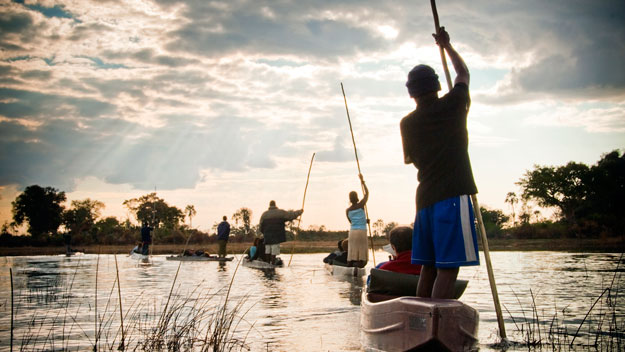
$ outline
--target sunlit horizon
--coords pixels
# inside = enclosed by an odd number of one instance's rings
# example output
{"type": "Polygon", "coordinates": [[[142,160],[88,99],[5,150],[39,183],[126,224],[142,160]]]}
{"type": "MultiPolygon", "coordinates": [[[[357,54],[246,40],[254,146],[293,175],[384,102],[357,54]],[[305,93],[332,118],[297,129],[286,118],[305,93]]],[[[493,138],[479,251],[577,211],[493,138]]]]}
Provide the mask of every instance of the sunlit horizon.
{"type": "MultiPolygon", "coordinates": [[[[0,176],[0,223],[11,222],[11,203],[25,187],[36,184],[66,192],[68,201],[89,198],[104,202],[103,216],[135,220],[121,202],[153,192],[178,209],[193,204],[197,212],[192,226],[207,232],[224,215],[229,217],[243,206],[252,210],[255,225],[271,199],[284,209],[301,209],[310,158],[316,152],[300,227],[323,226],[331,230],[347,230],[348,191],[361,189],[340,83],[344,84],[362,171],[371,192],[368,208],[371,220],[409,224],[415,219],[416,168],[403,163],[398,121],[415,107],[404,86],[407,71],[420,62],[433,66],[445,87],[440,56],[432,38],[433,24],[429,4],[404,1],[374,2],[297,2],[252,6],[245,2],[189,2],[172,4],[168,1],[82,2],[60,1],[3,1],[0,5],[0,116],[2,152],[0,176]]],[[[541,1],[466,2],[438,1],[440,19],[471,72],[471,108],[468,119],[469,150],[481,205],[511,213],[505,199],[507,192],[520,192],[516,182],[535,165],[563,165],[570,161],[594,165],[604,153],[625,148],[625,48],[619,44],[625,36],[625,5],[617,2],[574,4],[561,0],[544,5],[541,1]]]]}

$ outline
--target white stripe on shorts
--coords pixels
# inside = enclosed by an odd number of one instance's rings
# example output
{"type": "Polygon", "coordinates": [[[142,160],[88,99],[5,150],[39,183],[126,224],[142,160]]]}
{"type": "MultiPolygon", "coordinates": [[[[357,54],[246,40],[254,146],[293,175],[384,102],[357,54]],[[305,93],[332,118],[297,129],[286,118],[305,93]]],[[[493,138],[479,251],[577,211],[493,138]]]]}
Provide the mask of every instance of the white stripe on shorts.
{"type": "Polygon", "coordinates": [[[477,260],[477,259],[473,242],[473,237],[471,227],[475,225],[470,222],[469,203],[469,199],[467,195],[459,195],[460,203],[460,213],[462,230],[464,242],[466,260],[469,262],[477,260]]]}

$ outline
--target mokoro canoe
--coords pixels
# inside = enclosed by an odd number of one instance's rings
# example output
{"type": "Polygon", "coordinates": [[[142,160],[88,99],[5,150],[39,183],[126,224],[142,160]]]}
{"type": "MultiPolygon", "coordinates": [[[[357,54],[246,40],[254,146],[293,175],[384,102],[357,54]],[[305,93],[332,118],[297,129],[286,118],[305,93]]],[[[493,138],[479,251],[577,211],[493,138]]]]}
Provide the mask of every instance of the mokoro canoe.
{"type": "Polygon", "coordinates": [[[224,262],[231,261],[235,258],[233,257],[215,257],[193,256],[176,256],[172,255],[166,257],[166,260],[173,261],[215,261],[224,262]]]}
{"type": "Polygon", "coordinates": [[[364,268],[352,267],[348,267],[336,265],[325,263],[325,267],[328,272],[335,276],[346,276],[361,277],[366,274],[366,269],[364,268]]]}
{"type": "Polygon", "coordinates": [[[469,351],[476,349],[479,314],[475,309],[457,300],[449,299],[430,299],[404,296],[398,297],[364,292],[361,303],[361,340],[363,348],[367,351],[469,351]]]}
{"type": "Polygon", "coordinates": [[[270,263],[260,260],[254,260],[250,261],[248,258],[244,258],[242,262],[242,265],[246,267],[264,269],[272,269],[277,267],[281,267],[284,265],[274,265],[270,263]]]}
{"type": "Polygon", "coordinates": [[[150,259],[149,255],[144,255],[139,253],[133,252],[130,255],[131,258],[139,262],[139,264],[148,264],[150,263],[150,259]]]}
{"type": "Polygon", "coordinates": [[[71,251],[73,252],[69,252],[65,253],[66,258],[67,257],[76,256],[82,256],[86,253],[79,251],[71,251]]]}
{"type": "MultiPolygon", "coordinates": [[[[390,272],[372,268],[369,292],[363,292],[361,303],[361,342],[365,351],[469,351],[474,350],[478,341],[477,336],[479,321],[479,314],[475,309],[455,299],[432,299],[415,297],[418,276],[390,272]]],[[[464,280],[457,280],[455,291],[455,298],[460,298],[468,283],[464,280]]]]}

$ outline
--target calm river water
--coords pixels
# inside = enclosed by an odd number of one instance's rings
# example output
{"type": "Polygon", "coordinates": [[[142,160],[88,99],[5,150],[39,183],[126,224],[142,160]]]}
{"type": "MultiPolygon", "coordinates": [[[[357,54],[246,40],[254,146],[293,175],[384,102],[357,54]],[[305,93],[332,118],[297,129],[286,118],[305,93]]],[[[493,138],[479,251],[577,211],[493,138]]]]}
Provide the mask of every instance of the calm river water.
{"type": "MultiPolygon", "coordinates": [[[[230,331],[252,351],[357,351],[361,349],[359,337],[360,302],[365,278],[345,278],[333,277],[325,271],[322,261],[325,254],[297,254],[293,258],[291,266],[267,271],[237,266],[237,260],[224,264],[213,262],[182,262],[169,306],[193,306],[194,311],[208,311],[223,304],[227,289],[234,275],[228,299],[229,307],[238,308],[230,331]]],[[[13,270],[15,317],[14,345],[17,350],[93,350],[96,329],[101,331],[99,346],[102,350],[116,347],[121,337],[115,257],[111,255],[86,255],[68,258],[61,256],[0,257],[0,350],[8,350],[10,342],[11,288],[8,268],[13,270]],[[97,270],[97,313],[99,317],[96,325],[96,266],[97,270]]],[[[567,329],[569,341],[592,306],[608,287],[612,287],[610,301],[616,308],[608,307],[607,293],[598,302],[582,326],[576,343],[592,343],[597,336],[591,332],[599,325],[604,332],[608,330],[607,312],[611,312],[622,330],[624,322],[625,307],[621,298],[625,285],[622,275],[625,263],[619,264],[620,254],[577,254],[553,252],[493,252],[491,255],[509,339],[522,342],[528,338],[525,332],[533,315],[538,315],[542,339],[550,325],[567,329]],[[599,322],[598,317],[604,317],[603,325],[599,322]]],[[[135,344],[150,330],[146,321],[157,321],[169,295],[179,263],[165,260],[165,256],[154,256],[152,266],[139,266],[135,260],[120,254],[117,258],[127,346],[135,344]]],[[[479,337],[481,351],[497,351],[493,344],[499,341],[497,323],[485,264],[482,256],[482,266],[461,269],[460,278],[469,280],[469,285],[461,300],[480,311],[479,337]]],[[[387,253],[380,251],[375,254],[377,262],[385,260],[387,253]]],[[[528,350],[517,345],[510,350],[528,350]]],[[[200,324],[207,315],[197,317],[200,324]]]]}

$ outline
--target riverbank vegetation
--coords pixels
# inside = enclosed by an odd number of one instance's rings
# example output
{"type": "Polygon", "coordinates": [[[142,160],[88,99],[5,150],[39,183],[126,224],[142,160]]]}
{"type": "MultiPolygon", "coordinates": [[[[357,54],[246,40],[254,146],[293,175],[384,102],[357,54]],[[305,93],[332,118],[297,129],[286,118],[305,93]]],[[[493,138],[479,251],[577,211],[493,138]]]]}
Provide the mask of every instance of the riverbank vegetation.
{"type": "Polygon", "coordinates": [[[621,265],[623,261],[622,253],[609,284],[598,297],[588,297],[588,310],[584,316],[573,315],[568,307],[571,302],[553,302],[553,309],[549,311],[538,307],[537,302],[543,299],[530,289],[528,294],[532,297],[532,303],[530,307],[523,307],[515,292],[519,304],[521,315],[516,317],[505,307],[518,335],[523,339],[512,344],[516,347],[520,347],[529,351],[577,351],[581,350],[596,351],[622,351],[625,347],[625,320],[623,316],[622,293],[618,290],[621,285],[622,274],[621,265]]]}
{"type": "MultiPolygon", "coordinates": [[[[509,192],[504,199],[510,212],[484,207],[480,208],[492,249],[497,250],[497,241],[501,241],[503,247],[537,250],[568,250],[584,244],[587,251],[598,251],[605,247],[602,243],[610,243],[612,251],[624,251],[625,230],[625,154],[616,150],[602,156],[596,164],[590,166],[573,161],[561,166],[537,166],[527,172],[517,183],[520,188],[518,192],[509,192]],[[554,244],[548,240],[560,240],[571,243],[571,246],[554,244]],[[548,216],[542,215],[546,209],[553,213],[548,216]],[[545,248],[536,248],[541,242],[545,248]]],[[[0,237],[0,247],[59,247],[67,244],[78,248],[106,248],[112,246],[130,247],[140,239],[140,223],[147,223],[155,228],[153,235],[156,250],[159,245],[178,246],[187,242],[192,246],[210,247],[216,243],[217,219],[209,232],[192,228],[192,218],[197,215],[193,205],[187,205],[184,210],[168,204],[154,192],[122,202],[134,219],[121,220],[115,217],[101,217],[103,202],[90,199],[72,201],[66,209],[66,193],[50,187],[33,185],[26,188],[13,202],[13,223],[4,223],[0,237]],[[18,226],[27,226],[28,235],[17,235],[18,226]]],[[[293,222],[289,224],[288,239],[312,243],[307,247],[325,251],[327,242],[334,242],[347,237],[347,231],[331,231],[322,226],[311,226],[307,229],[298,229],[293,222]]],[[[232,226],[230,244],[248,243],[261,233],[252,221],[253,215],[249,208],[242,207],[229,218],[232,226]]],[[[385,237],[396,224],[379,219],[371,222],[372,234],[376,243],[385,244],[385,237]]]]}
{"type": "MultiPolygon", "coordinates": [[[[206,291],[199,286],[182,289],[177,283],[177,272],[172,281],[170,293],[160,302],[145,298],[143,292],[133,299],[130,306],[122,305],[124,287],[120,286],[119,273],[109,289],[101,290],[109,293],[105,297],[99,296],[98,285],[103,286],[98,277],[99,256],[95,272],[93,301],[85,300],[84,296],[71,292],[80,262],[66,287],[60,288],[58,283],[46,287],[44,292],[31,288],[27,290],[14,290],[11,284],[11,332],[10,350],[27,351],[63,350],[122,351],[250,351],[246,339],[254,329],[254,324],[246,321],[245,316],[252,307],[245,296],[235,300],[230,299],[230,290],[237,270],[233,274],[230,285],[214,291],[206,291]]],[[[119,270],[115,260],[115,271],[119,270]]]]}

